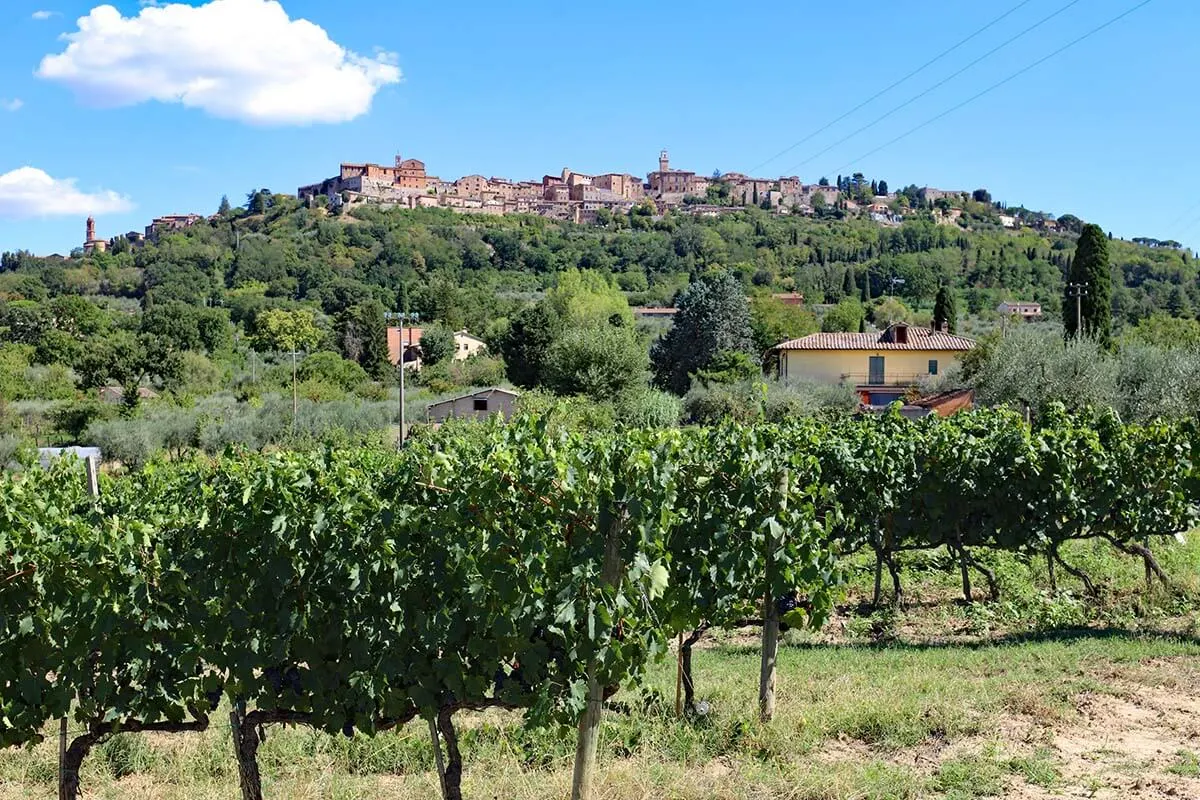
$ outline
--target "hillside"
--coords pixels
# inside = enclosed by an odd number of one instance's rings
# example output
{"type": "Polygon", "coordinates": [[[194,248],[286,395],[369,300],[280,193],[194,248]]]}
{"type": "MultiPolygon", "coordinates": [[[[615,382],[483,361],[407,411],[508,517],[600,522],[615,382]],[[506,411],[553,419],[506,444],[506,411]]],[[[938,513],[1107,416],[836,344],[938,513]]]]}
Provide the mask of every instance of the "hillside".
{"type": "Polygon", "coordinates": [[[342,213],[307,207],[291,197],[259,192],[250,196],[257,213],[232,208],[138,246],[118,237],[109,251],[40,258],[21,251],[0,256],[0,463],[30,444],[96,444],[110,457],[134,468],[157,452],[220,451],[229,444],[255,448],[395,437],[400,407],[386,314],[406,309],[423,329],[404,352],[419,352],[426,367],[411,377],[404,403],[407,423],[424,419],[432,403],[506,381],[531,393],[521,404],[583,427],[639,426],[853,411],[858,403],[850,388],[770,381],[767,393],[760,389],[761,353],[784,340],[822,329],[852,331],[902,320],[928,326],[939,286],[956,295],[958,329],[986,344],[964,373],[940,375],[941,389],[970,384],[983,405],[1109,405],[1131,420],[1192,414],[1195,403],[1179,387],[1200,381],[1200,358],[1180,346],[1200,342],[1200,287],[1193,255],[1167,243],[1111,241],[1115,327],[1119,340],[1140,343],[1112,353],[1089,345],[1063,349],[1056,327],[1065,272],[1077,248],[1069,217],[1060,218],[1057,230],[1003,227],[998,206],[962,199],[958,221],[948,225],[944,206],[919,209],[891,228],[846,212],[844,201],[812,218],[750,208],[702,218],[675,211],[656,218],[646,206],[584,226],[528,215],[478,216],[438,209],[390,210],[361,203],[342,213]],[[986,335],[1006,321],[995,309],[1005,299],[1040,302],[1049,323],[1011,332],[997,349],[986,335]],[[658,337],[672,325],[669,319],[636,319],[629,306],[670,306],[678,301],[707,309],[672,343],[658,337]],[[489,353],[463,360],[454,336],[466,328],[489,353]],[[799,292],[806,305],[788,305],[770,295],[799,292]]]}
{"type": "MultiPolygon", "coordinates": [[[[810,303],[832,303],[847,295],[875,299],[893,293],[914,309],[929,308],[940,283],[957,289],[969,314],[985,314],[1004,298],[1039,301],[1052,318],[1060,312],[1063,275],[1075,248],[1072,232],[1003,229],[994,205],[968,202],[957,223],[938,224],[931,208],[891,228],[832,209],[828,219],[776,215],[753,208],[711,220],[675,213],[656,219],[638,207],[628,216],[604,216],[600,225],[579,226],[532,216],[481,217],[433,209],[401,211],[361,205],[338,217],[276,194],[263,214],[234,210],[135,249],[118,240],[113,252],[40,259],[23,252],[5,254],[0,269],[0,299],[38,301],[64,294],[113,299],[104,303],[125,309],[167,300],[229,308],[235,324],[262,307],[313,302],[331,316],[369,296],[394,309],[402,290],[413,313],[481,332],[554,281],[556,273],[573,266],[612,274],[632,305],[667,305],[692,275],[717,265],[735,271],[748,289],[802,292],[810,303]]],[[[1188,318],[1200,303],[1195,260],[1186,250],[1115,240],[1112,246],[1116,327],[1161,310],[1188,318]]]]}

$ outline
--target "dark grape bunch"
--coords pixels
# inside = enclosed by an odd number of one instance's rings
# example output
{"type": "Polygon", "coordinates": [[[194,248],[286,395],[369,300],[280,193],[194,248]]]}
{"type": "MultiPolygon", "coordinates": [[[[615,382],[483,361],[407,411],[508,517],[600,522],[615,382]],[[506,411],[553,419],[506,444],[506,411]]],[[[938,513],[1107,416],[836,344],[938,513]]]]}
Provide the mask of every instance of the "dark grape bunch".
{"type": "Polygon", "coordinates": [[[776,605],[779,616],[784,616],[797,608],[801,605],[795,593],[781,597],[776,600],[776,605]]]}
{"type": "Polygon", "coordinates": [[[303,688],[299,671],[294,665],[285,669],[277,666],[264,669],[264,676],[270,684],[273,692],[277,695],[281,694],[285,686],[297,695],[302,694],[303,688]]]}

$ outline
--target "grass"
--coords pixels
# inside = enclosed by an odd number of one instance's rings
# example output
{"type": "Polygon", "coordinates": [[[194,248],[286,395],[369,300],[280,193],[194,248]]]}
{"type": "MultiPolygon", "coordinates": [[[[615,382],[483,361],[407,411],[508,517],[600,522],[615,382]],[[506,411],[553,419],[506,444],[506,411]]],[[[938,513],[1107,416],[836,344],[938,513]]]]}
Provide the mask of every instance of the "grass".
{"type": "MultiPolygon", "coordinates": [[[[1077,635],[1007,643],[928,646],[909,644],[819,646],[801,643],[781,648],[778,717],[769,727],[755,720],[758,658],[752,647],[734,642],[696,652],[697,692],[714,707],[708,717],[687,723],[675,720],[668,700],[629,715],[609,714],[602,735],[602,797],[619,799],[652,796],[680,798],[858,798],[880,800],[933,797],[955,800],[1002,795],[1012,779],[1051,789],[1061,782],[1054,752],[1043,746],[1020,748],[995,736],[1000,719],[1016,714],[1046,725],[1068,724],[1075,716],[1075,697],[1104,688],[1104,680],[1142,676],[1147,663],[1200,657],[1200,645],[1174,638],[1133,635],[1077,635]],[[946,757],[961,745],[968,750],[946,757]]],[[[427,728],[418,723],[376,738],[331,736],[302,729],[271,729],[261,755],[268,797],[280,798],[351,798],[437,795],[427,728]]],[[[227,727],[218,726],[202,734],[115,737],[86,760],[84,782],[93,798],[236,798],[238,794],[227,727]]],[[[468,797],[556,798],[567,792],[573,747],[571,732],[525,730],[514,715],[491,712],[462,719],[468,797]]],[[[55,749],[53,739],[30,750],[0,751],[0,798],[39,798],[53,795],[55,749]]],[[[673,690],[673,666],[663,663],[650,676],[652,686],[668,698],[673,690]]],[[[1180,753],[1171,772],[1187,776],[1197,769],[1195,755],[1180,753]]]]}
{"type": "MultiPolygon", "coordinates": [[[[1200,675],[1200,644],[1189,635],[1195,628],[1195,578],[1200,572],[1200,536],[1195,542],[1162,550],[1162,563],[1178,580],[1173,591],[1143,592],[1141,564],[1085,544],[1063,553],[1107,586],[1102,602],[1087,602],[1066,578],[1062,597],[1048,595],[1040,564],[989,556],[1004,589],[1001,603],[964,606],[952,602],[958,579],[933,560],[912,563],[906,577],[911,605],[896,612],[839,615],[824,632],[789,632],[780,651],[777,718],[768,726],[757,721],[758,639],[729,631],[715,632],[694,654],[697,694],[712,705],[707,716],[680,722],[673,717],[674,663],[653,666],[644,699],[626,691],[621,698],[639,711],[605,716],[597,797],[620,800],[646,797],[817,800],[963,800],[1005,796],[1022,786],[1064,794],[1103,790],[1131,777],[1118,767],[1131,756],[1116,749],[1076,775],[1053,739],[1084,723],[1083,698],[1137,698],[1141,686],[1186,697],[1200,675]]],[[[438,796],[427,727],[418,723],[375,738],[330,736],[305,729],[270,728],[260,755],[267,797],[299,800],[438,796]]],[[[101,746],[85,761],[83,780],[89,798],[119,800],[236,800],[240,797],[228,726],[218,723],[203,734],[118,736],[101,746]]],[[[513,713],[490,712],[459,717],[467,797],[536,800],[568,796],[574,731],[526,730],[513,713]]],[[[0,799],[51,798],[56,777],[56,740],[49,729],[47,742],[30,749],[0,751],[0,799]]],[[[1200,780],[1200,757],[1173,746],[1155,767],[1165,780],[1200,780]]],[[[853,608],[870,588],[869,568],[856,571],[844,599],[853,608]]],[[[1198,783],[1181,789],[1179,796],[1197,796],[1198,783]]]]}
{"type": "Polygon", "coordinates": [[[1200,756],[1190,751],[1179,751],[1176,755],[1174,762],[1168,767],[1168,771],[1173,774],[1190,777],[1200,777],[1200,756]]]}

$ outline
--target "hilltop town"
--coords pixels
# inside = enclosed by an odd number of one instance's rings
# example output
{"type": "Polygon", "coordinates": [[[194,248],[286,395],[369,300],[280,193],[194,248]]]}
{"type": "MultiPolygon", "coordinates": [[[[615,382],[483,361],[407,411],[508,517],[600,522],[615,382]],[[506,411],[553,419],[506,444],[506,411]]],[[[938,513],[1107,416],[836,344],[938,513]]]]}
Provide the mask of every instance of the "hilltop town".
{"type": "MultiPolygon", "coordinates": [[[[952,190],[912,185],[890,192],[886,180],[869,180],[860,173],[805,184],[799,176],[753,177],[737,172],[715,172],[709,176],[672,167],[666,149],[659,153],[657,168],[642,178],[626,171],[590,175],[565,167],[557,174],[546,174],[536,180],[518,180],[472,173],[451,181],[429,174],[423,161],[396,155],[393,165],[343,162],[336,176],[297,188],[295,197],[304,204],[338,210],[366,204],[405,209],[440,208],[463,214],[486,215],[533,214],[559,221],[586,224],[602,223],[616,215],[660,216],[668,212],[698,217],[718,217],[754,206],[780,215],[868,219],[883,227],[899,227],[905,219],[924,212],[940,225],[965,225],[964,207],[970,200],[986,205],[995,224],[1010,230],[1026,226],[1052,234],[1069,218],[1068,230],[1077,226],[1074,216],[1058,221],[1050,214],[993,203],[986,190],[952,190]]],[[[143,229],[104,239],[96,234],[94,219],[88,219],[82,250],[86,253],[141,247],[169,232],[179,231],[213,217],[192,213],[159,216],[143,229]]]]}
{"type": "MultiPolygon", "coordinates": [[[[545,174],[538,180],[515,180],[471,174],[452,181],[428,174],[424,161],[396,156],[393,166],[370,163],[341,163],[338,175],[297,189],[297,197],[305,202],[339,204],[373,203],[405,208],[441,207],[463,213],[497,215],[528,213],[575,223],[594,223],[605,214],[624,214],[643,203],[655,215],[671,210],[699,216],[717,216],[753,205],[782,214],[814,215],[825,209],[864,215],[883,225],[898,226],[917,203],[933,206],[937,201],[971,197],[971,192],[921,187],[914,196],[888,191],[886,183],[865,182],[861,174],[841,178],[832,186],[827,178],[806,185],[797,175],[763,178],[732,172],[703,175],[671,166],[668,151],[659,153],[658,167],[643,179],[631,173],[613,172],[591,175],[564,168],[557,175],[545,174]]],[[[952,225],[962,212],[946,203],[935,211],[940,222],[952,225]]],[[[1017,216],[1000,215],[1000,223],[1006,227],[1017,227],[1017,216]]],[[[1053,229],[1054,220],[1039,214],[1038,227],[1053,229]]]]}

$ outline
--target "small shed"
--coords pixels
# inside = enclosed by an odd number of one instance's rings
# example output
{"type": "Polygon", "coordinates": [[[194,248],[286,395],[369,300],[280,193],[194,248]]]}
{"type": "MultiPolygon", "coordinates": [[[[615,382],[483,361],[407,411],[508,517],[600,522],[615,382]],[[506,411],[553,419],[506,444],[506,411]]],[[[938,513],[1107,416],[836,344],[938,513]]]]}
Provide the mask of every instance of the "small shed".
{"type": "MultiPolygon", "coordinates": [[[[121,403],[124,399],[124,389],[120,386],[104,386],[97,389],[97,395],[100,400],[112,403],[121,403]]],[[[137,391],[139,399],[146,400],[158,398],[158,394],[151,389],[144,387],[139,387],[137,391]]]]}
{"type": "Polygon", "coordinates": [[[498,387],[493,387],[430,404],[427,408],[427,421],[439,423],[452,418],[467,418],[484,419],[498,413],[506,420],[511,417],[516,399],[520,396],[516,392],[498,387]]]}

